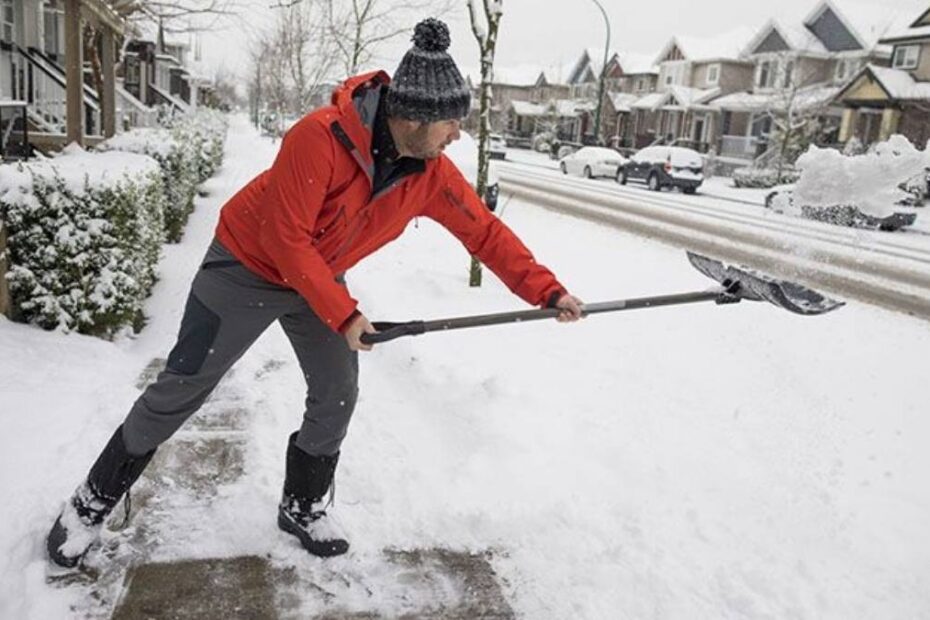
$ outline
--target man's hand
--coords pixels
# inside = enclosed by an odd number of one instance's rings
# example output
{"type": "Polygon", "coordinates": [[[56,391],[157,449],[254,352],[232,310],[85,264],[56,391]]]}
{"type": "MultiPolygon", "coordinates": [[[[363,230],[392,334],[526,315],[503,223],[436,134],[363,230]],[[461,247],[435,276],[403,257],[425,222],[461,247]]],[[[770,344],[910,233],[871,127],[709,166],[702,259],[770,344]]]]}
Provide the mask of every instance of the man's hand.
{"type": "Polygon", "coordinates": [[[367,345],[361,342],[361,335],[367,333],[377,333],[377,331],[363,314],[359,314],[350,324],[344,333],[346,340],[351,351],[371,351],[374,345],[367,345]]]}
{"type": "Polygon", "coordinates": [[[569,294],[565,294],[556,302],[555,307],[560,309],[561,311],[557,317],[557,321],[562,322],[573,322],[583,318],[583,302],[578,298],[569,294]]]}

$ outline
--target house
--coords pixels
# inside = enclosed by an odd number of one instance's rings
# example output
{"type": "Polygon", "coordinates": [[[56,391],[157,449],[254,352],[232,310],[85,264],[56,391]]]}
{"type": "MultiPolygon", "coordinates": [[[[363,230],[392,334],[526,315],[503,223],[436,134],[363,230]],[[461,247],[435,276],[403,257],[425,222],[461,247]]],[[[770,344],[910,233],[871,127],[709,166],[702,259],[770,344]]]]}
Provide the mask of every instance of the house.
{"type": "MultiPolygon", "coordinates": [[[[492,130],[499,133],[507,133],[518,139],[528,139],[532,136],[526,135],[524,129],[533,125],[532,115],[526,119],[520,118],[520,111],[530,108],[518,105],[516,109],[510,104],[517,102],[540,104],[556,98],[566,97],[570,89],[565,85],[550,82],[545,71],[534,65],[505,68],[495,68],[491,88],[491,99],[490,121],[492,130]]],[[[473,93],[473,108],[466,122],[466,128],[473,129],[477,128],[478,102],[480,91],[470,74],[465,78],[473,93]]]]}
{"type": "Polygon", "coordinates": [[[787,114],[802,115],[817,119],[820,130],[819,142],[828,143],[837,140],[841,110],[833,101],[838,92],[861,67],[869,63],[886,64],[890,58],[890,48],[879,41],[891,23],[894,8],[847,0],[819,0],[808,15],[796,25],[770,20],[752,38],[740,56],[753,64],[751,88],[714,99],[713,106],[720,110],[721,135],[719,155],[751,161],[764,150],[774,126],[773,119],[787,114]]]}
{"type": "Polygon", "coordinates": [[[5,153],[12,137],[29,134],[28,148],[57,149],[69,142],[91,144],[115,133],[117,125],[117,110],[121,107],[140,105],[118,87],[115,70],[117,41],[125,31],[126,25],[103,0],[0,0],[0,102],[21,102],[22,113],[11,122],[9,116],[0,114],[3,124],[3,148],[5,153]],[[101,44],[94,52],[98,58],[103,88],[98,92],[92,79],[88,80],[84,70],[84,47],[81,35],[84,23],[91,23],[101,35],[101,44]]]}
{"type": "Polygon", "coordinates": [[[712,38],[674,37],[668,41],[653,62],[658,68],[655,92],[641,98],[631,106],[634,110],[626,139],[637,149],[658,141],[692,147],[700,151],[708,151],[716,142],[718,131],[717,109],[709,103],[719,96],[747,88],[751,84],[752,64],[738,56],[752,32],[742,28],[712,38]]]}
{"type": "Polygon", "coordinates": [[[903,25],[889,30],[881,39],[879,43],[893,47],[890,68],[874,64],[866,64],[838,94],[834,102],[844,107],[839,139],[842,144],[854,138],[865,145],[884,140],[894,133],[903,133],[918,147],[924,147],[930,139],[930,3],[915,21],[912,16],[903,25]]]}

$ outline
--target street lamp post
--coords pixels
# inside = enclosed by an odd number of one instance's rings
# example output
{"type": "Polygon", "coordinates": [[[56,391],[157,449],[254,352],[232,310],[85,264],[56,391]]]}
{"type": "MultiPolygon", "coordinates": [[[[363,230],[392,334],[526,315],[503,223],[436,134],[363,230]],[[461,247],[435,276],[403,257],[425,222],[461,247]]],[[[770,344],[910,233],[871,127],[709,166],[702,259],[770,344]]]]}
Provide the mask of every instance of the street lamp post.
{"type": "Polygon", "coordinates": [[[607,67],[611,35],[609,19],[606,12],[601,4],[598,0],[593,0],[601,12],[605,20],[606,32],[606,40],[604,52],[604,56],[599,78],[597,101],[596,105],[594,133],[595,141],[599,142],[600,130],[601,112],[604,94],[604,88],[605,76],[607,67]]]}

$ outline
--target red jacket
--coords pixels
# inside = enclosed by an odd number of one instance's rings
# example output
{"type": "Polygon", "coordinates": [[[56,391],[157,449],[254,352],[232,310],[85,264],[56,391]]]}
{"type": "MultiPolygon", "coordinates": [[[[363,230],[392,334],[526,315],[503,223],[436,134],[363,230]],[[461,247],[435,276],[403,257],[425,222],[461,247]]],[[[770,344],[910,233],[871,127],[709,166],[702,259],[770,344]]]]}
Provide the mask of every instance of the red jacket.
{"type": "Polygon", "coordinates": [[[288,131],[272,167],[252,180],[223,206],[216,234],[221,243],[252,271],[277,284],[293,288],[305,298],[315,313],[334,330],[341,330],[358,306],[344,284],[337,282],[334,275],[342,273],[400,235],[412,218],[422,215],[434,219],[456,236],[473,255],[490,268],[512,291],[531,304],[543,305],[565,290],[548,269],[539,265],[518,238],[486,208],[475,192],[446,155],[426,162],[425,171],[405,177],[396,185],[372,197],[371,129],[381,86],[390,80],[384,72],[377,72],[350,78],[334,92],[331,104],[311,112],[288,131]]]}

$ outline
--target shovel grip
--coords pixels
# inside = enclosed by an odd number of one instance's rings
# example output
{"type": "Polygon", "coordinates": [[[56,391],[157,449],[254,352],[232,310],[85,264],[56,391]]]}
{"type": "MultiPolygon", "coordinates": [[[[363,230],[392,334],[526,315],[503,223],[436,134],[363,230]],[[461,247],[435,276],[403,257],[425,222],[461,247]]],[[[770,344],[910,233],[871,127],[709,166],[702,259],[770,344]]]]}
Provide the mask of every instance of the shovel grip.
{"type": "Polygon", "coordinates": [[[366,333],[361,335],[360,340],[362,343],[368,345],[386,342],[405,336],[420,335],[426,332],[424,321],[412,321],[403,323],[387,322],[376,322],[372,323],[373,327],[378,331],[375,333],[366,333]]]}

